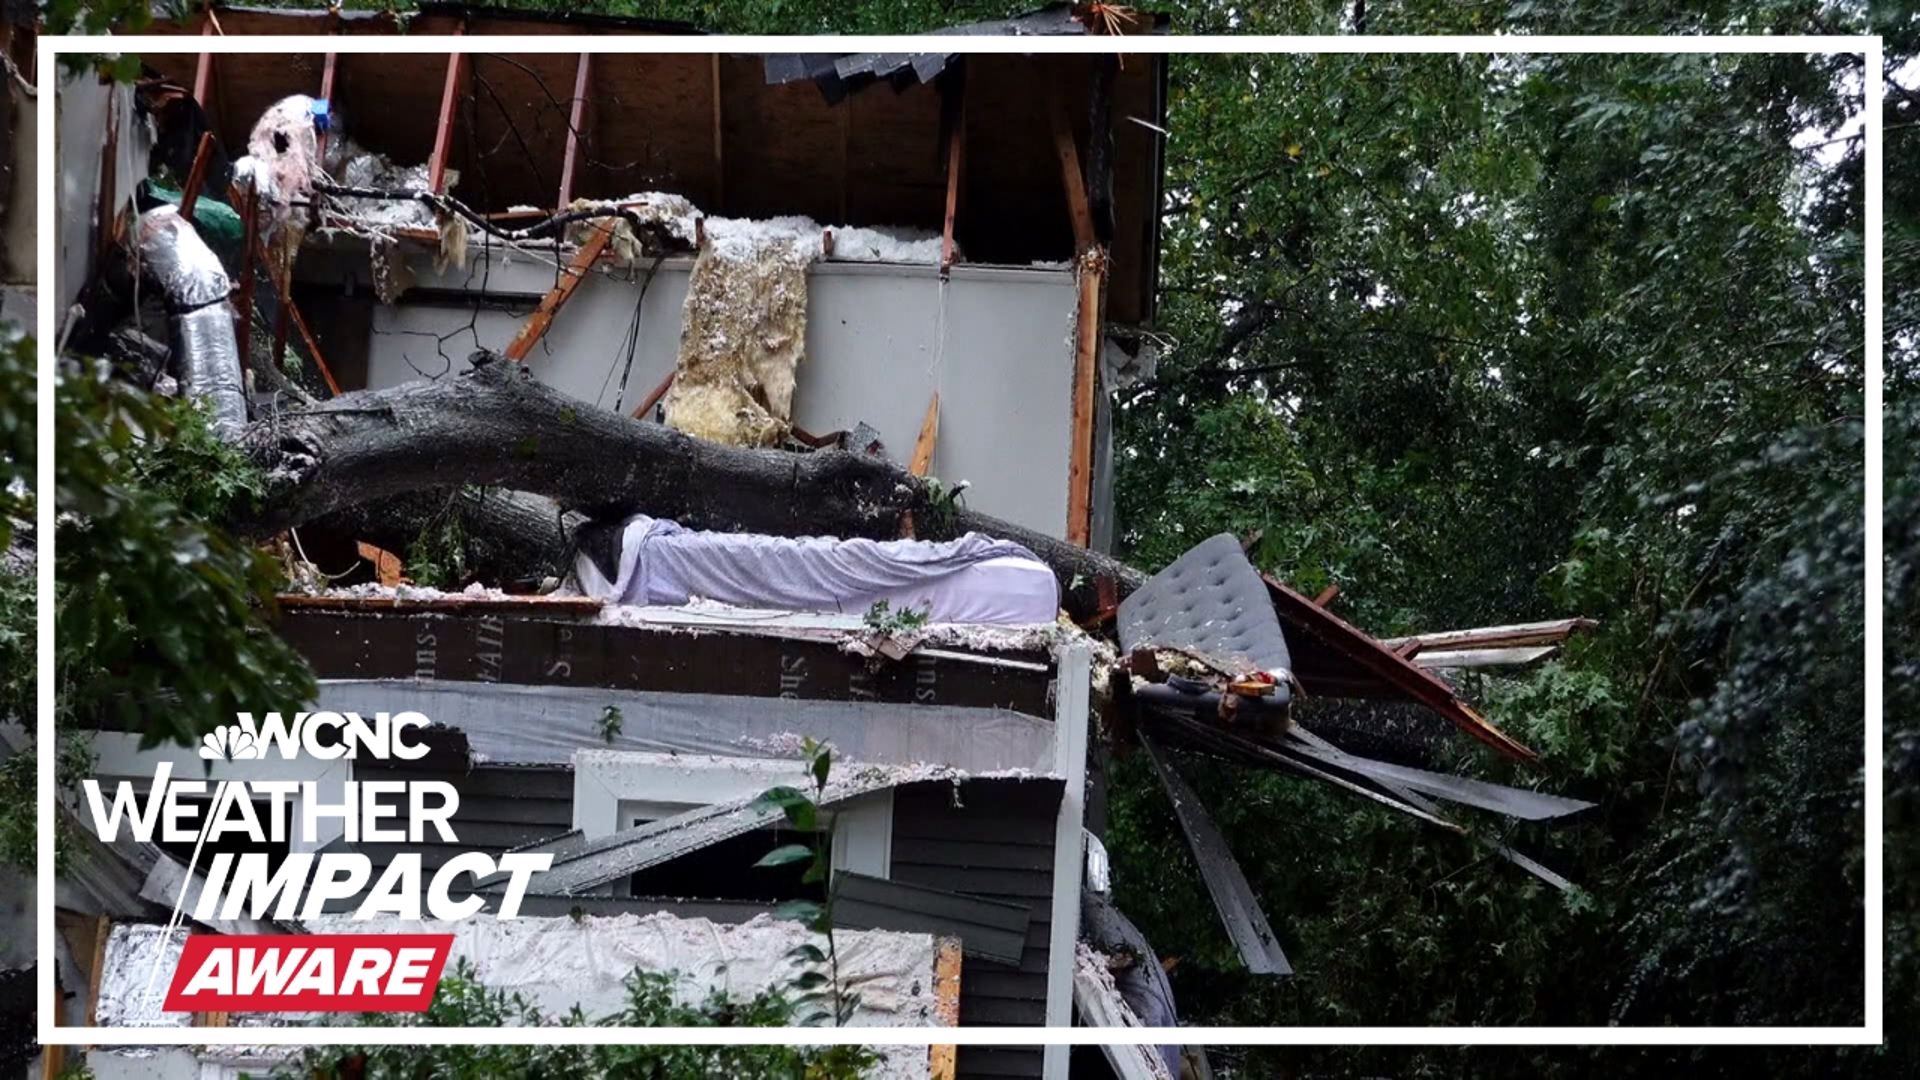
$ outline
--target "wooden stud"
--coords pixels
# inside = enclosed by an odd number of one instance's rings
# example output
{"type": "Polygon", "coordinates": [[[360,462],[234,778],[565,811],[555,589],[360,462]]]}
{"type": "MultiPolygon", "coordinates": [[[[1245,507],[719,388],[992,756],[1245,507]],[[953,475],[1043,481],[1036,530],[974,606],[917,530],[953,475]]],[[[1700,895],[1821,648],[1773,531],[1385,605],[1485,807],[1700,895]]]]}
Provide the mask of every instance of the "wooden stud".
{"type": "MultiPolygon", "coordinates": [[[[960,1021],[960,998],[963,952],[961,942],[953,938],[941,938],[937,949],[934,970],[935,1018],[940,1026],[958,1027],[960,1021]]],[[[956,1076],[957,1046],[950,1044],[936,1044],[929,1047],[929,1080],[953,1080],[956,1076]]]]}
{"type": "Polygon", "coordinates": [[[725,177],[723,142],[723,98],[719,53],[714,53],[711,58],[711,78],[713,102],[712,118],[713,130],[712,144],[715,173],[715,188],[710,213],[719,214],[724,213],[725,177]]]}
{"type": "MultiPolygon", "coordinates": [[[[332,107],[338,54],[330,52],[325,54],[320,92],[320,98],[328,103],[328,119],[330,127],[333,118],[332,107]]],[[[324,169],[328,136],[328,132],[323,130],[317,134],[317,150],[319,159],[324,169]]],[[[334,13],[337,20],[337,8],[334,13]]]]}
{"type": "Polygon", "coordinates": [[[1096,362],[1101,332],[1100,310],[1106,267],[1105,253],[1096,249],[1080,259],[1079,272],[1079,304],[1076,321],[1075,360],[1072,397],[1067,534],[1069,542],[1085,547],[1090,542],[1091,526],[1093,434],[1095,411],[1096,362]]]}
{"type": "Polygon", "coordinates": [[[1329,584],[1312,602],[1317,606],[1323,608],[1328,607],[1341,593],[1340,587],[1336,584],[1329,584]]]}
{"type": "Polygon", "coordinates": [[[579,136],[584,120],[587,90],[590,73],[591,54],[581,53],[577,60],[576,75],[570,108],[564,160],[556,206],[562,212],[569,207],[573,198],[573,186],[579,149],[579,136]]]}
{"type": "Polygon", "coordinates": [[[932,396],[919,433],[911,460],[910,473],[917,477],[925,477],[929,471],[937,437],[939,422],[939,395],[937,390],[932,396]]]}
{"type": "MultiPolygon", "coordinates": [[[[208,106],[214,60],[212,52],[203,52],[198,55],[196,64],[193,95],[197,103],[204,109],[208,106]]],[[[214,25],[209,11],[207,20],[203,25],[202,36],[213,35],[214,25]]]]}
{"type": "Polygon", "coordinates": [[[669,372],[663,379],[647,396],[631,415],[635,419],[643,420],[650,415],[668,391],[673,383],[676,372],[669,372]]]}
{"type": "Polygon", "coordinates": [[[43,1045],[41,1076],[42,1080],[57,1080],[65,1071],[65,1046],[60,1044],[43,1045]]]}
{"type": "Polygon", "coordinates": [[[1063,99],[1057,91],[1049,93],[1056,153],[1060,164],[1077,253],[1083,255],[1094,248],[1095,237],[1084,178],[1071,124],[1063,99]]]}
{"type": "Polygon", "coordinates": [[[966,108],[963,88],[960,102],[955,111],[955,122],[949,136],[947,159],[947,185],[940,271],[943,280],[947,278],[954,260],[954,231],[961,185],[966,108]]]}
{"type": "Polygon", "coordinates": [[[599,223],[589,241],[582,245],[567,268],[563,272],[560,280],[548,293],[506,349],[505,355],[511,361],[522,362],[548,330],[554,318],[589,273],[593,264],[610,241],[612,234],[611,226],[599,223]]]}
{"type": "Polygon", "coordinates": [[[96,919],[91,966],[88,973],[89,993],[85,1026],[98,1026],[97,1015],[101,979],[103,974],[105,955],[112,928],[111,921],[107,915],[101,914],[96,919]]]}
{"type": "Polygon", "coordinates": [[[213,132],[209,130],[202,133],[187,179],[183,188],[179,208],[180,216],[191,223],[201,188],[204,183],[214,139],[213,132]]]}
{"type": "Polygon", "coordinates": [[[118,152],[118,112],[110,107],[105,141],[103,146],[97,212],[99,235],[97,239],[99,252],[102,256],[111,249],[118,237],[118,221],[115,182],[118,152]]]}
{"type": "MultiPolygon", "coordinates": [[[[446,168],[451,149],[452,126],[466,57],[464,53],[455,52],[449,56],[429,168],[430,190],[436,193],[443,193],[446,168]]],[[[464,34],[464,23],[454,32],[464,34]]]]}
{"type": "MultiPolygon", "coordinates": [[[[938,432],[938,416],[939,396],[936,390],[931,399],[917,439],[910,466],[911,475],[924,478],[929,472],[938,432]]],[[[907,511],[901,515],[899,534],[901,539],[914,539],[916,527],[913,512],[907,511]]]]}
{"type": "MultiPolygon", "coordinates": [[[[315,339],[290,294],[290,286],[283,289],[277,275],[268,272],[268,276],[274,285],[279,305],[276,319],[273,362],[278,366],[284,355],[290,324],[300,335],[303,343],[333,396],[341,395],[342,390],[327,365],[315,339]]],[[[256,255],[265,265],[269,262],[262,241],[255,237],[256,255]]]]}

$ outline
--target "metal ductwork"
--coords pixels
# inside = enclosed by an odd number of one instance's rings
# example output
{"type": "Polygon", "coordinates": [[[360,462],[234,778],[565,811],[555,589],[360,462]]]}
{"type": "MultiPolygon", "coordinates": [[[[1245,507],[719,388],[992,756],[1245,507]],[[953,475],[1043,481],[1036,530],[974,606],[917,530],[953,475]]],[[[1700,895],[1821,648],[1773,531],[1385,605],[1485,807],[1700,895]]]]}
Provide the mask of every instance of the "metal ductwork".
{"type": "Polygon", "coordinates": [[[147,211],[139,217],[139,251],[144,271],[165,293],[173,321],[173,347],[182,395],[207,402],[211,429],[223,440],[234,441],[249,422],[245,385],[235,334],[235,315],[227,301],[232,284],[219,259],[174,205],[166,204],[147,211]]]}

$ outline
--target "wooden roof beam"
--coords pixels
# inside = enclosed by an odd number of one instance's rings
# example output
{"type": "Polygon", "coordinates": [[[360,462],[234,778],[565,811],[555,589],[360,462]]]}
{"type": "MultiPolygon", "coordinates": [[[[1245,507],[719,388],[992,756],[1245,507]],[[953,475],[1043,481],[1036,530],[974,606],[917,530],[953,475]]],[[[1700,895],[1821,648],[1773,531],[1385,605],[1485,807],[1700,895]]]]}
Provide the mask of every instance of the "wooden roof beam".
{"type": "MultiPolygon", "coordinates": [[[[467,58],[464,53],[454,52],[449,57],[429,167],[430,189],[436,193],[444,193],[444,180],[451,148],[452,126],[467,58]]],[[[464,34],[464,24],[455,32],[464,34]]]]}
{"type": "MultiPolygon", "coordinates": [[[[966,117],[965,83],[963,78],[955,82],[954,92],[960,98],[953,112],[953,122],[949,134],[947,160],[947,186],[940,274],[943,281],[949,276],[955,253],[954,234],[963,173],[966,117]]],[[[843,106],[843,111],[851,108],[850,104],[843,106]]],[[[843,194],[846,185],[843,176],[843,194]]]]}
{"type": "Polygon", "coordinates": [[[591,271],[593,265],[612,237],[612,226],[603,220],[596,225],[594,234],[577,252],[557,283],[543,299],[537,310],[531,315],[505,351],[506,358],[514,362],[522,362],[549,329],[554,318],[591,271]]]}
{"type": "Polygon", "coordinates": [[[563,212],[573,201],[573,186],[579,152],[580,135],[585,117],[585,109],[591,69],[591,54],[581,53],[578,57],[572,98],[570,102],[567,139],[556,207],[563,212]]]}
{"type": "MultiPolygon", "coordinates": [[[[193,95],[196,102],[204,110],[208,105],[213,72],[214,56],[211,52],[200,52],[196,62],[193,95]]],[[[202,36],[208,36],[215,33],[210,11],[208,19],[203,25],[202,36]]]]}

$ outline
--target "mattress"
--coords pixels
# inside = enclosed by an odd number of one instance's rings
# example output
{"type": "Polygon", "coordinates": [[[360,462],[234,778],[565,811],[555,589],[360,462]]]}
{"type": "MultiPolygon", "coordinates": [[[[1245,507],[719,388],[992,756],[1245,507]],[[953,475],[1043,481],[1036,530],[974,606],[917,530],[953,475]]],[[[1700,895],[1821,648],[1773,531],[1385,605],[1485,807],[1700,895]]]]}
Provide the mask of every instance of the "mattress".
{"type": "Polygon", "coordinates": [[[669,521],[635,515],[621,531],[617,577],[611,581],[586,554],[576,558],[576,578],[585,594],[612,603],[653,606],[683,605],[699,599],[755,609],[863,614],[884,600],[892,611],[918,611],[930,622],[1023,625],[1052,623],[1058,613],[1058,585],[1052,570],[1020,545],[974,533],[947,542],[847,540],[819,537],[793,539],[765,535],[691,531],[669,521]]]}

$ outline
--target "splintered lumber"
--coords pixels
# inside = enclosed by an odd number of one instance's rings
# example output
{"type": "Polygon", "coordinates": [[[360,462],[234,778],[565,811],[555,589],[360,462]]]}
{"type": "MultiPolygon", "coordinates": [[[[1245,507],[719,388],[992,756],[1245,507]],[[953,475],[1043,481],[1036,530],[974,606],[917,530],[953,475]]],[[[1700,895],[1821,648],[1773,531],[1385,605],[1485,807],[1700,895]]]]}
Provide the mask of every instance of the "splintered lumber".
{"type": "MultiPolygon", "coordinates": [[[[214,61],[212,52],[203,52],[197,55],[193,92],[194,99],[203,109],[207,108],[214,61]]],[[[207,23],[203,24],[202,36],[213,35],[214,28],[209,11],[207,23]]]]}
{"type": "Polygon", "coordinates": [[[202,133],[190,168],[189,175],[183,188],[179,208],[180,216],[190,223],[204,182],[214,140],[213,132],[209,130],[202,133]]]}
{"type": "Polygon", "coordinates": [[[965,103],[964,84],[962,84],[960,105],[953,111],[955,116],[952,130],[949,134],[949,143],[947,157],[947,184],[940,270],[943,279],[947,276],[954,261],[954,233],[962,180],[965,120],[965,103]]]}
{"type": "Polygon", "coordinates": [[[1078,309],[1077,313],[1072,398],[1067,535],[1069,541],[1084,547],[1090,543],[1093,475],[1093,435],[1096,407],[1097,358],[1100,333],[1100,306],[1106,270],[1104,252],[1095,250],[1080,260],[1078,309]]]}
{"type": "MultiPolygon", "coordinates": [[[[1445,717],[1459,729],[1508,757],[1535,763],[1539,755],[1486,720],[1456,696],[1453,688],[1395,651],[1269,575],[1261,575],[1291,639],[1300,632],[1314,637],[1316,645],[1340,656],[1345,663],[1364,672],[1370,681],[1393,689],[1398,696],[1417,701],[1445,717]]],[[[1296,671],[1308,693],[1317,692],[1317,688],[1297,666],[1296,671]]],[[[1419,648],[1419,642],[1402,642],[1403,647],[1419,648]]]]}
{"type": "Polygon", "coordinates": [[[925,477],[929,472],[937,438],[939,422],[939,395],[936,390],[930,401],[916,443],[909,470],[911,474],[917,477],[925,477]]]}
{"type": "Polygon", "coordinates": [[[582,245],[561,275],[560,281],[548,292],[537,309],[528,319],[506,350],[507,358],[517,363],[522,362],[549,329],[555,317],[588,275],[592,266],[612,238],[612,230],[608,225],[596,225],[591,237],[582,245]]]}
{"type": "MultiPolygon", "coordinates": [[[[274,286],[280,307],[276,321],[275,353],[273,360],[277,367],[284,352],[288,321],[296,328],[304,345],[333,396],[338,397],[342,390],[326,362],[317,342],[291,296],[277,275],[268,272],[267,276],[274,286]]],[[[255,243],[261,245],[253,253],[265,265],[271,265],[262,242],[256,238],[255,243]]],[[[251,288],[243,288],[243,292],[250,297],[251,288]]],[[[252,219],[250,214],[248,221],[251,228],[252,219]]]]}
{"type": "Polygon", "coordinates": [[[1060,164],[1077,253],[1083,255],[1094,248],[1095,236],[1081,164],[1071,124],[1063,100],[1058,93],[1049,93],[1049,100],[1056,154],[1060,164]]]}
{"type": "Polygon", "coordinates": [[[1473,648],[1485,649],[1559,644],[1570,638],[1573,634],[1591,630],[1599,626],[1595,620],[1583,618],[1569,618],[1539,622],[1439,632],[1382,640],[1382,644],[1394,648],[1416,643],[1424,651],[1473,648]]]}
{"type": "Polygon", "coordinates": [[[591,54],[580,53],[576,63],[576,76],[569,111],[568,127],[557,206],[563,211],[571,205],[574,179],[579,150],[579,137],[584,118],[587,89],[591,68],[591,54]]]}
{"type": "Polygon", "coordinates": [[[1250,973],[1288,975],[1293,972],[1253,892],[1217,825],[1194,792],[1151,738],[1141,732],[1140,745],[1173,804],[1178,821],[1221,921],[1250,973]]]}
{"type": "Polygon", "coordinates": [[[639,420],[645,420],[653,411],[671,387],[677,372],[669,372],[631,414],[632,418],[639,420]]]}
{"type": "MultiPolygon", "coordinates": [[[[459,91],[463,66],[467,59],[464,53],[456,52],[449,55],[442,99],[437,117],[434,140],[429,163],[429,188],[436,193],[444,192],[444,180],[451,148],[452,127],[455,109],[459,99],[459,91]]],[[[463,25],[456,33],[465,31],[463,25]]]]}
{"type": "Polygon", "coordinates": [[[1500,648],[1454,649],[1418,653],[1413,659],[1416,665],[1431,670],[1445,670],[1486,667],[1527,667],[1557,655],[1559,648],[1556,644],[1500,648]]]}

